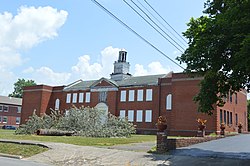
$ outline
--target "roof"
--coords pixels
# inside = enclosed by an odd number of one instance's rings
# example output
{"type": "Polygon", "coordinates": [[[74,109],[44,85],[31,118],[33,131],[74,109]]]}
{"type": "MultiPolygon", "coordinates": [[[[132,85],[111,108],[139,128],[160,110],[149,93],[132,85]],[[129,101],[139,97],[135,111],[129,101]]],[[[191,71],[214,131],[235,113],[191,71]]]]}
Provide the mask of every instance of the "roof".
{"type": "Polygon", "coordinates": [[[18,98],[4,96],[0,96],[0,104],[16,105],[20,105],[21,107],[22,103],[22,99],[18,98]]]}
{"type": "Polygon", "coordinates": [[[106,80],[116,86],[120,87],[137,86],[155,85],[159,84],[158,83],[158,79],[166,76],[166,74],[162,74],[158,75],[151,75],[143,76],[129,77],[123,80],[119,81],[115,81],[110,79],[102,78],[98,80],[91,80],[87,81],[79,80],[71,84],[67,85],[64,89],[64,91],[69,91],[84,90],[88,89],[95,85],[99,80],[106,80]]]}

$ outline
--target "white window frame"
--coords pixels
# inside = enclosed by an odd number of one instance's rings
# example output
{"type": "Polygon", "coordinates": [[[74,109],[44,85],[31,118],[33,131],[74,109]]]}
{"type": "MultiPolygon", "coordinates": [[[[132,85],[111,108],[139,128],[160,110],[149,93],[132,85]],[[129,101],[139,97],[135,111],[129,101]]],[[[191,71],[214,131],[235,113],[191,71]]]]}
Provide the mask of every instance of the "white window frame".
{"type": "Polygon", "coordinates": [[[153,91],[152,89],[147,89],[146,92],[146,101],[152,101],[153,91]]]}
{"type": "Polygon", "coordinates": [[[120,97],[120,101],[122,102],[126,102],[126,90],[121,90],[120,97]]]}
{"type": "Polygon", "coordinates": [[[72,103],[77,103],[77,93],[73,93],[72,97],[73,95],[72,99],[72,103]]]}
{"type": "Polygon", "coordinates": [[[134,110],[128,110],[128,120],[129,122],[133,122],[134,120],[134,110]]]}
{"type": "Polygon", "coordinates": [[[66,99],[66,103],[71,103],[71,93],[67,93],[66,99]]]}
{"type": "Polygon", "coordinates": [[[136,115],[136,122],[143,122],[143,110],[137,110],[136,115]]]}
{"type": "Polygon", "coordinates": [[[79,98],[78,102],[81,103],[83,103],[84,99],[84,93],[79,93],[79,98]]]}
{"type": "Polygon", "coordinates": [[[3,116],[3,118],[2,123],[8,123],[8,117],[7,116],[3,116]],[[4,120],[6,117],[6,122],[4,120]]]}
{"type": "Polygon", "coordinates": [[[120,110],[119,115],[119,116],[121,119],[125,119],[126,117],[126,111],[124,110],[120,110]]]}
{"type": "Polygon", "coordinates": [[[0,116],[0,123],[2,123],[2,116],[0,116]]]}
{"type": "Polygon", "coordinates": [[[3,105],[0,105],[0,109],[1,107],[0,112],[3,112],[3,105]]]}
{"type": "Polygon", "coordinates": [[[17,109],[17,113],[21,113],[21,111],[22,107],[18,106],[17,109]]]}
{"type": "Polygon", "coordinates": [[[137,101],[143,101],[143,89],[139,89],[138,91],[137,89],[137,101]]]}
{"type": "Polygon", "coordinates": [[[135,91],[136,90],[129,90],[129,100],[127,101],[134,101],[135,91]]]}
{"type": "Polygon", "coordinates": [[[152,122],[152,110],[146,110],[145,113],[145,122],[152,122]]]}
{"type": "Polygon", "coordinates": [[[16,124],[20,124],[21,117],[20,119],[20,117],[16,117],[16,124]],[[18,119],[18,123],[17,121],[18,119]]]}
{"type": "Polygon", "coordinates": [[[60,100],[57,98],[55,102],[55,110],[59,110],[60,106],[60,100]]]}
{"type": "Polygon", "coordinates": [[[9,110],[9,106],[3,105],[3,112],[8,112],[9,110]],[[7,110],[4,109],[7,108],[7,110]]]}
{"type": "Polygon", "coordinates": [[[166,98],[166,110],[171,110],[172,108],[172,94],[168,94],[166,98]]]}
{"type": "Polygon", "coordinates": [[[91,95],[90,92],[86,92],[85,95],[86,93],[85,101],[86,103],[90,103],[90,99],[91,95]]]}

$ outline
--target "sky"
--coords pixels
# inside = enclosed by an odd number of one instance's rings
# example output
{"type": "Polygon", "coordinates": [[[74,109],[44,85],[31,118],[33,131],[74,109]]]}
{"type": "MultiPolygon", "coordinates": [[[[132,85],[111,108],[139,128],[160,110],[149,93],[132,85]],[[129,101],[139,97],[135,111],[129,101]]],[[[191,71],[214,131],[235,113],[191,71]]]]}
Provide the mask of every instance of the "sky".
{"type": "MultiPolygon", "coordinates": [[[[38,0],[34,1],[26,0],[11,1],[7,0],[0,0],[0,95],[7,95],[13,91],[13,85],[19,78],[30,79],[34,80],[38,84],[44,84],[53,86],[58,85],[66,85],[80,79],[85,80],[99,79],[101,77],[110,78],[110,75],[113,71],[113,63],[117,59],[119,50],[124,49],[128,52],[127,56],[127,60],[130,64],[130,73],[135,76],[153,74],[163,74],[171,71],[176,72],[181,72],[182,68],[172,62],[120,24],[97,6],[90,0],[38,0]]],[[[110,11],[139,34],[172,59],[181,55],[181,52],[155,31],[130,8],[121,0],[99,0],[97,1],[110,11]]],[[[197,18],[202,15],[204,7],[204,1],[198,0],[189,0],[185,1],[181,0],[170,1],[162,0],[146,0],[180,35],[187,29],[187,24],[191,17],[197,18]]],[[[165,26],[169,34],[174,32],[162,21],[165,26]]],[[[138,1],[145,6],[147,6],[143,0],[133,0],[139,5],[138,1]]],[[[180,43],[181,38],[176,42],[180,43]]],[[[131,4],[133,2],[126,0],[131,4]]],[[[186,48],[186,44],[182,47],[186,48]]]]}

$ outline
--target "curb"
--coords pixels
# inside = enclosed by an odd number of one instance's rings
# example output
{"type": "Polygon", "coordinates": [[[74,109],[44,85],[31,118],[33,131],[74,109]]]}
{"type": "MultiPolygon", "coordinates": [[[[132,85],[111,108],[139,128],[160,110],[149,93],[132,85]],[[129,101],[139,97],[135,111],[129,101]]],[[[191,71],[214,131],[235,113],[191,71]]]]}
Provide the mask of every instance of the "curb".
{"type": "Polygon", "coordinates": [[[5,157],[17,159],[22,159],[23,157],[22,156],[12,155],[8,154],[0,153],[0,157],[5,157]]]}

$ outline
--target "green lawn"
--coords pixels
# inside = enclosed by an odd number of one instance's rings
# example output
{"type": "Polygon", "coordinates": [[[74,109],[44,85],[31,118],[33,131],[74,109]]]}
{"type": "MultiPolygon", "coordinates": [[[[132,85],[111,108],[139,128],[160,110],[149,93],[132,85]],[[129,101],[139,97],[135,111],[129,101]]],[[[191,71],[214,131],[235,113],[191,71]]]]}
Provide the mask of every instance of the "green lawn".
{"type": "Polygon", "coordinates": [[[0,142],[0,153],[15,155],[21,156],[24,157],[29,157],[39,153],[41,153],[48,150],[47,148],[42,147],[34,145],[26,145],[10,143],[4,143],[0,142]]]}
{"type": "Polygon", "coordinates": [[[47,136],[27,135],[16,135],[15,136],[14,131],[0,129],[0,139],[19,140],[31,140],[47,142],[57,142],[71,144],[85,146],[110,146],[120,144],[138,143],[143,142],[156,141],[156,136],[154,135],[133,135],[129,138],[93,138],[89,137],[71,136],[47,136]]]}

